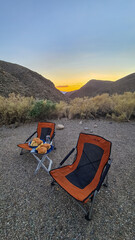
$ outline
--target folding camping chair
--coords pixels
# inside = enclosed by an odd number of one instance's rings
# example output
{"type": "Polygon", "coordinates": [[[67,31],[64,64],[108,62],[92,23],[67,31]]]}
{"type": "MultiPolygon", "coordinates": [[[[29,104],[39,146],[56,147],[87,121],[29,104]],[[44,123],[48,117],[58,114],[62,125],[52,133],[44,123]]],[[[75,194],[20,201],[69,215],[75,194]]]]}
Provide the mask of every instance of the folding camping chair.
{"type": "MultiPolygon", "coordinates": [[[[80,133],[78,141],[77,146],[71,150],[67,156],[62,160],[58,168],[54,169],[49,172],[53,178],[52,185],[56,182],[68,193],[74,198],[85,213],[85,217],[87,220],[91,220],[92,214],[93,205],[95,200],[96,194],[98,193],[101,186],[107,178],[107,174],[111,164],[110,154],[111,150],[111,142],[99,136],[84,133],[80,133]],[[64,166],[62,166],[63,164],[74,151],[75,149],[77,150],[73,164],[64,166]],[[78,202],[86,203],[90,198],[91,204],[89,211],[86,211],[85,208],[78,202]]],[[[105,185],[107,186],[107,181],[105,185]]]]}
{"type": "Polygon", "coordinates": [[[38,162],[37,169],[36,167],[35,174],[36,174],[38,170],[42,167],[48,172],[50,171],[52,163],[52,161],[47,155],[54,149],[56,149],[55,146],[54,138],[55,134],[55,123],[47,122],[39,122],[37,128],[37,129],[25,142],[25,143],[17,145],[17,146],[21,148],[20,156],[21,154],[22,156],[24,149],[28,151],[35,157],[38,162]],[[46,141],[46,136],[49,135],[50,135],[51,144],[51,148],[48,150],[46,154],[41,155],[41,157],[40,159],[37,155],[36,148],[33,148],[29,146],[29,141],[37,132],[37,137],[44,141],[46,141]],[[42,163],[47,159],[49,161],[49,165],[48,168],[42,163]]]}

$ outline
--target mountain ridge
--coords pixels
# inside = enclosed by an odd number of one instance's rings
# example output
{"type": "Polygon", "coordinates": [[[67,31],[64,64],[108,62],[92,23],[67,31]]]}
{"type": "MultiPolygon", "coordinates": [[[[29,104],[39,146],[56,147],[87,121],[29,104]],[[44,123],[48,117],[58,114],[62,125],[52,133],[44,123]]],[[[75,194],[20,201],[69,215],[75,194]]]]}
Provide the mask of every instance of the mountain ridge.
{"type": "Polygon", "coordinates": [[[93,97],[97,95],[100,95],[104,93],[108,93],[110,95],[115,94],[113,93],[123,94],[123,93],[128,91],[130,92],[134,92],[135,90],[135,73],[132,73],[122,78],[115,81],[99,80],[93,79],[89,80],[86,84],[79,89],[73,92],[69,92],[64,95],[69,98],[83,97],[87,96],[89,97],[93,97]]]}
{"type": "Polygon", "coordinates": [[[53,83],[49,80],[45,78],[41,75],[23,66],[13,63],[7,62],[0,60],[0,95],[7,97],[9,93],[14,92],[15,94],[19,94],[27,97],[28,96],[33,96],[34,98],[43,99],[48,99],[54,101],[56,101],[65,100],[65,96],[57,89],[55,87],[53,83]]]}

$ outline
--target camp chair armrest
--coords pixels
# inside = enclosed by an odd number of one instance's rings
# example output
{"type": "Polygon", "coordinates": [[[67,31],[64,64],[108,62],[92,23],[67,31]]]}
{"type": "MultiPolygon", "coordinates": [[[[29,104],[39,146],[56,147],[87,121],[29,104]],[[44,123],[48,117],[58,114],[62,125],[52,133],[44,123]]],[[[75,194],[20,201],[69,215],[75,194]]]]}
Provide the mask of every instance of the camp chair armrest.
{"type": "Polygon", "coordinates": [[[38,132],[36,131],[24,142],[27,143],[32,137],[32,136],[36,135],[34,134],[38,132]]]}
{"type": "Polygon", "coordinates": [[[112,161],[111,157],[110,159],[109,157],[108,164],[110,164],[111,166],[112,161]]]}
{"type": "Polygon", "coordinates": [[[73,148],[66,156],[60,163],[59,165],[62,166],[60,165],[64,165],[63,164],[74,151],[76,148],[73,148]]]}
{"type": "Polygon", "coordinates": [[[55,130],[52,136],[51,141],[55,136],[55,130]]]}
{"type": "Polygon", "coordinates": [[[102,184],[103,183],[106,176],[108,172],[111,165],[112,159],[111,161],[110,157],[105,167],[105,169],[102,175],[101,176],[99,183],[96,189],[98,192],[102,184]]]}

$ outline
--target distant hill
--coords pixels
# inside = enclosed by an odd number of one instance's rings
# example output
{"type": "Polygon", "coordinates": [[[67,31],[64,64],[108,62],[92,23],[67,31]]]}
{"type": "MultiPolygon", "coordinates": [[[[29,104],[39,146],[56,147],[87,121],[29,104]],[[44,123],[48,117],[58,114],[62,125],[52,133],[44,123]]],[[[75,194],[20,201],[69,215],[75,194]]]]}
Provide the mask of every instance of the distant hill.
{"type": "Polygon", "coordinates": [[[88,96],[89,97],[93,97],[99,94],[108,93],[111,95],[115,93],[121,94],[125,92],[134,92],[135,90],[135,73],[130,74],[114,82],[112,81],[94,80],[94,79],[89,81],[82,87],[78,90],[71,92],[66,93],[65,96],[66,96],[73,99],[73,98],[80,97],[88,96]]]}
{"type": "Polygon", "coordinates": [[[75,91],[66,92],[65,95],[66,97],[70,98],[70,97],[73,93],[77,91],[78,90],[73,90],[75,91]]]}
{"type": "Polygon", "coordinates": [[[56,101],[65,100],[65,96],[60,91],[56,89],[53,83],[39,74],[25,67],[16,64],[10,63],[4,61],[0,61],[0,95],[7,97],[9,93],[13,92],[17,94],[21,94],[23,96],[33,96],[34,98],[43,99],[48,99],[54,101],[56,101]]]}

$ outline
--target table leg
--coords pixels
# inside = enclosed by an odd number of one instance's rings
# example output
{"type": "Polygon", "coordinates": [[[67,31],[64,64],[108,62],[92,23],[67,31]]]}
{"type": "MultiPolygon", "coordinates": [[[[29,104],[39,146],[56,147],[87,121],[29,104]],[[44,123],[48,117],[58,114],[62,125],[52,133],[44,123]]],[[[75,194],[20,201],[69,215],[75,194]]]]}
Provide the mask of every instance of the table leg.
{"type": "Polygon", "coordinates": [[[40,160],[34,153],[32,155],[35,157],[38,162],[39,162],[35,171],[35,175],[37,173],[41,166],[42,167],[45,169],[46,172],[47,170],[48,174],[51,169],[52,161],[46,154],[44,155],[43,156],[40,160]],[[45,160],[46,158],[49,162],[49,165],[47,169],[46,167],[43,163],[45,160]]]}

